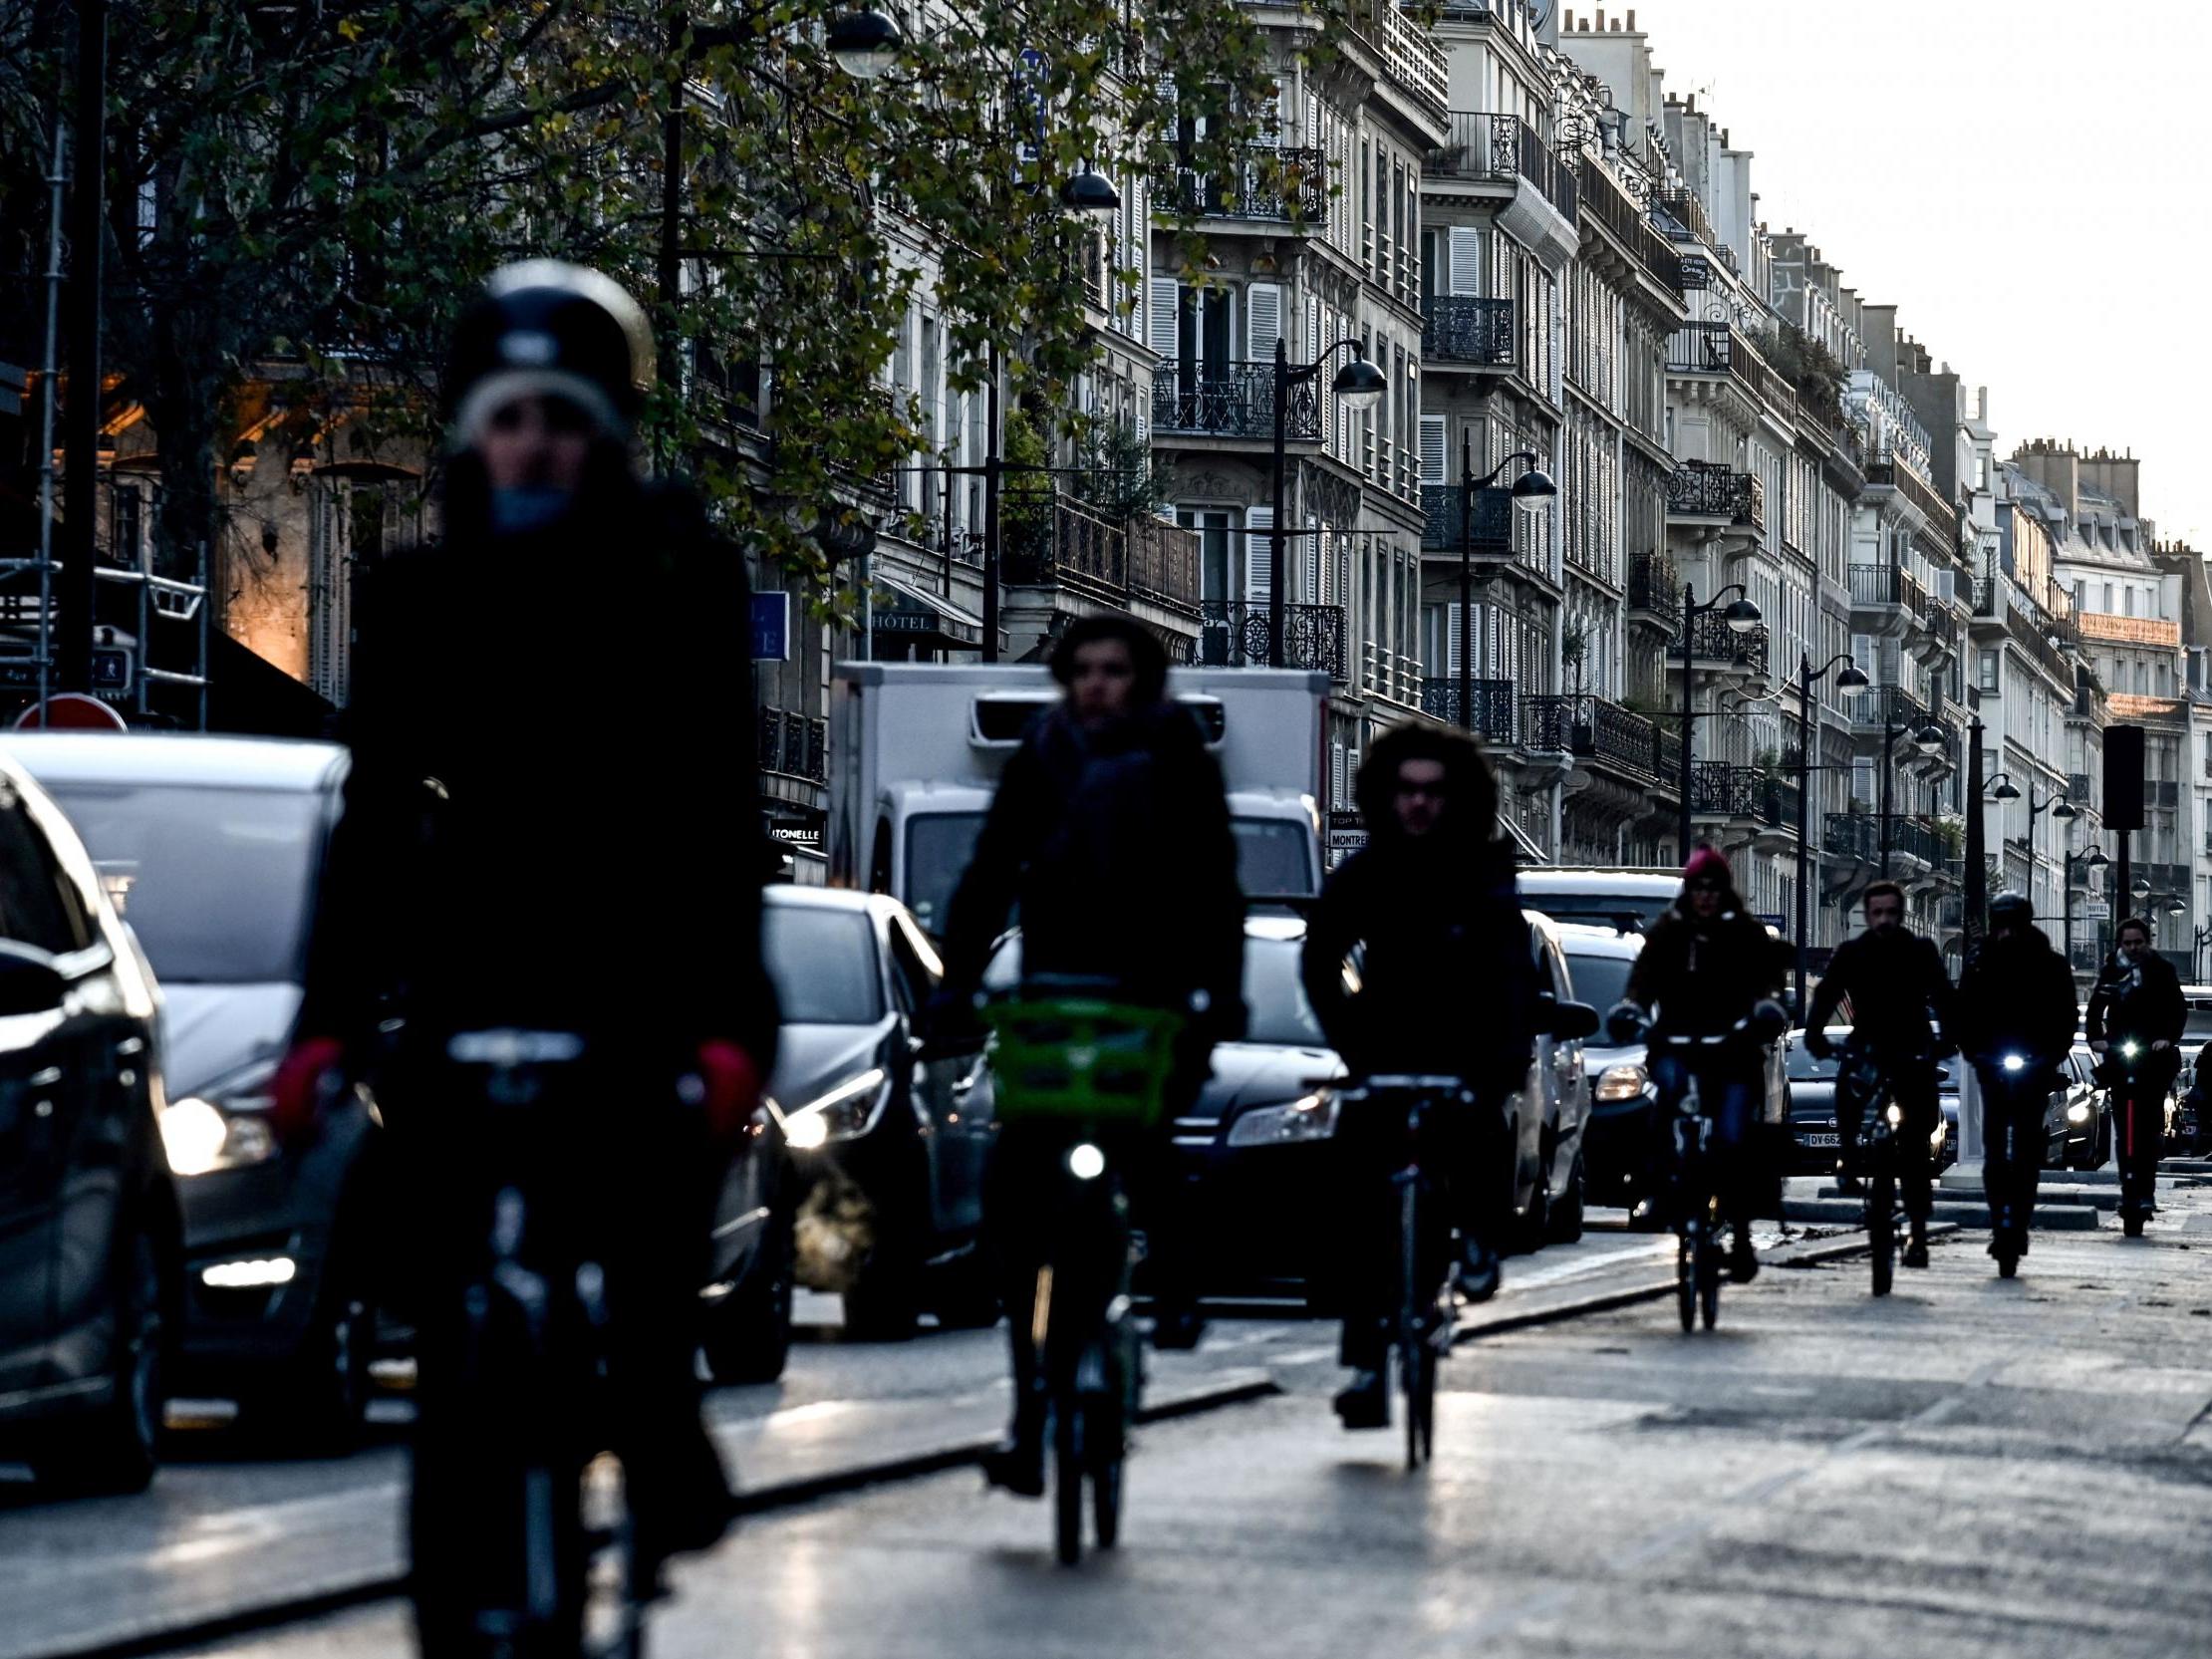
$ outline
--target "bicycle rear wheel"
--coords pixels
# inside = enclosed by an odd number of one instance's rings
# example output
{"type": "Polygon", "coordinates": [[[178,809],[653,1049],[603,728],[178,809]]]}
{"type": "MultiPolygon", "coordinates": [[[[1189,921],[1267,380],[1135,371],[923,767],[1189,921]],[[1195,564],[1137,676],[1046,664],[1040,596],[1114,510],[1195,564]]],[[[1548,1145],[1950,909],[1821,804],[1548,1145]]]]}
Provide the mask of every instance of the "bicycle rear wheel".
{"type": "Polygon", "coordinates": [[[1055,1550],[1060,1563],[1074,1565],[1081,1557],[1084,1481],[1080,1409],[1070,1400],[1055,1414],[1054,1471],[1055,1550]]]}
{"type": "Polygon", "coordinates": [[[1885,1173],[1868,1177],[1865,1213],[1870,1251],[1872,1294],[1878,1297],[1888,1295],[1892,1289],[1896,1239],[1893,1178],[1885,1173]]]}
{"type": "Polygon", "coordinates": [[[1097,1546],[1101,1549],[1112,1549],[1118,1545],[1124,1488],[1125,1458],[1117,1456],[1100,1464],[1091,1472],[1093,1521],[1097,1546]]]}

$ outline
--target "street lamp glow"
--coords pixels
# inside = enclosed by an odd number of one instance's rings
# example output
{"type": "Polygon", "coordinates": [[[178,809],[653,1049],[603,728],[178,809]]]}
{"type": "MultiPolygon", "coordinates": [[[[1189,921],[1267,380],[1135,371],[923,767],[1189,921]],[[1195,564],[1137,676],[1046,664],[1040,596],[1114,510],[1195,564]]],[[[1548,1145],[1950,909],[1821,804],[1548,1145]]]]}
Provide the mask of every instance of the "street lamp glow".
{"type": "Polygon", "coordinates": [[[877,80],[894,68],[904,41],[898,25],[892,18],[876,10],[843,12],[830,23],[826,39],[827,48],[843,72],[863,81],[877,80]]]}

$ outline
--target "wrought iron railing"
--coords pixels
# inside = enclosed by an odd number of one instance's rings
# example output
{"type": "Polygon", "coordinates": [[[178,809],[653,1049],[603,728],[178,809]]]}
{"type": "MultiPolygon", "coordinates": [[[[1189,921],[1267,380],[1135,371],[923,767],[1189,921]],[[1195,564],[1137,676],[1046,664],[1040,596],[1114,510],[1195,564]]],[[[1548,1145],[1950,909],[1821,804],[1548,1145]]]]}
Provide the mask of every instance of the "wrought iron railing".
{"type": "Polygon", "coordinates": [[[1891,727],[1909,734],[1930,722],[1930,710],[1909,691],[1897,686],[1874,687],[1854,694],[1847,703],[1854,723],[1867,728],[1891,727]]]}
{"type": "Polygon", "coordinates": [[[759,709],[758,732],[758,763],[762,768],[817,782],[827,782],[826,748],[827,720],[765,705],[759,709]]]}
{"type": "Polygon", "coordinates": [[[1766,624],[1757,624],[1744,631],[1733,629],[1723,612],[1700,613],[1692,622],[1691,653],[1694,660],[1718,660],[1761,673],[1768,669],[1770,636],[1766,624]]]}
{"type": "Polygon", "coordinates": [[[2053,628],[2048,622],[2041,622],[2024,608],[2017,606],[2008,609],[2005,616],[2007,630],[2012,639],[2063,686],[2073,682],[2073,667],[2065,650],[2052,638],[2053,628]]]}
{"type": "MultiPolygon", "coordinates": [[[[2078,805],[2089,803],[2091,798],[2091,783],[2088,774],[2069,773],[2065,797],[2072,803],[2078,805]]],[[[2212,777],[2212,756],[2207,756],[2205,764],[2207,777],[2212,777]]]]}
{"type": "Polygon", "coordinates": [[[1125,527],[1127,552],[1126,579],[1129,591],[1187,609],[1198,605],[1201,589],[1201,536],[1195,531],[1146,514],[1131,519],[1125,527]]]}
{"type": "Polygon", "coordinates": [[[1385,72],[1437,118],[1446,115],[1449,80],[1445,51],[1424,23],[1403,13],[1395,0],[1351,0],[1340,14],[1344,24],[1376,53],[1385,72]]]}
{"type": "Polygon", "coordinates": [[[1630,610],[1647,612],[1663,620],[1678,623],[1681,613],[1681,585],[1673,562],[1660,554],[1644,554],[1631,561],[1626,601],[1630,610]]]}
{"type": "Polygon", "coordinates": [[[1999,616],[1998,583],[1995,577],[1984,577],[1974,580],[1972,592],[1972,612],[1977,618],[1992,619],[1999,616]]]}
{"type": "MultiPolygon", "coordinates": [[[[1493,559],[1512,556],[1514,507],[1507,489],[1476,490],[1464,526],[1466,543],[1473,557],[1493,559]]],[[[1433,483],[1420,486],[1424,523],[1421,546],[1425,552],[1458,555],[1463,542],[1462,489],[1457,483],[1433,483]]]]}
{"type": "Polygon", "coordinates": [[[1196,608],[1199,590],[1199,538],[1196,532],[1146,516],[1117,524],[1065,496],[1048,502],[1009,502],[1002,537],[1005,581],[1018,585],[1066,583],[1119,602],[1133,592],[1186,611],[1196,608]]]}
{"type": "MultiPolygon", "coordinates": [[[[1516,690],[1512,681],[1480,679],[1471,681],[1472,717],[1467,726],[1485,741],[1505,746],[1517,742],[1516,690]]],[[[1456,677],[1421,681],[1421,707],[1431,716],[1455,725],[1461,724],[1461,681],[1456,677]]]]}
{"type": "Polygon", "coordinates": [[[1578,216],[1579,183],[1574,165],[1557,154],[1519,116],[1473,112],[1451,112],[1446,144],[1431,152],[1424,177],[1484,181],[1509,181],[1523,177],[1570,222],[1578,216]]]}
{"type": "Polygon", "coordinates": [[[1660,777],[1660,734],[1656,722],[1594,693],[1528,696],[1521,698],[1523,739],[1528,749],[1544,752],[1564,752],[1608,762],[1647,781],[1660,777]]]}
{"type": "Polygon", "coordinates": [[[1720,762],[1696,762],[1692,768],[1691,807],[1693,814],[1755,821],[1777,828],[1795,828],[1798,798],[1798,784],[1756,767],[1720,762]]]}
{"type": "MultiPolygon", "coordinates": [[[[1179,366],[1161,373],[1154,382],[1153,427],[1161,432],[1271,439],[1274,419],[1275,368],[1271,363],[1234,362],[1200,366],[1186,374],[1179,366]]],[[[1292,441],[1317,441],[1321,436],[1321,413],[1312,380],[1290,385],[1285,402],[1285,436],[1292,441]]]]}
{"type": "MultiPolygon", "coordinates": [[[[1199,606],[1201,622],[1200,662],[1209,667],[1269,667],[1272,609],[1264,602],[1205,601],[1199,606]]],[[[1344,610],[1339,606],[1299,603],[1282,606],[1282,668],[1325,671],[1336,684],[1348,681],[1344,610]]]]}
{"type": "Polygon", "coordinates": [[[1956,510],[1944,502],[1931,483],[1924,479],[1908,464],[1900,463],[1894,449],[1880,448],[1870,454],[1864,470],[1869,487],[1889,487],[1918,508],[1931,525],[1937,539],[1947,545],[1955,540],[1957,527],[1956,510]]]}
{"type": "Polygon", "coordinates": [[[1578,167],[1578,203],[1581,212],[1595,216],[1625,246],[1630,254],[1655,280],[1679,296],[1685,290],[1682,258],[1665,236],[1656,231],[1644,212],[1596,161],[1583,154],[1578,167]]]}
{"type": "Polygon", "coordinates": [[[1741,473],[1719,463],[1683,461],[1667,480],[1667,511],[1674,517],[1720,517],[1764,529],[1764,495],[1762,481],[1753,474],[1741,473]]]}
{"type": "Polygon", "coordinates": [[[1518,338],[1515,322],[1515,303],[1512,299],[1437,295],[1424,300],[1423,361],[1511,367],[1518,363],[1518,338]]]}
{"type": "Polygon", "coordinates": [[[1854,564],[1847,567],[1847,583],[1852,604],[1859,607],[1892,606],[1900,603],[1899,579],[1902,574],[1898,566],[1891,565],[1854,564]]]}
{"type": "Polygon", "coordinates": [[[1329,186],[1326,158],[1319,148],[1303,147],[1256,148],[1242,164],[1227,173],[1206,173],[1184,167],[1176,175],[1177,202],[1183,211],[1200,215],[1284,222],[1312,223],[1325,217],[1328,208],[1329,186]]]}

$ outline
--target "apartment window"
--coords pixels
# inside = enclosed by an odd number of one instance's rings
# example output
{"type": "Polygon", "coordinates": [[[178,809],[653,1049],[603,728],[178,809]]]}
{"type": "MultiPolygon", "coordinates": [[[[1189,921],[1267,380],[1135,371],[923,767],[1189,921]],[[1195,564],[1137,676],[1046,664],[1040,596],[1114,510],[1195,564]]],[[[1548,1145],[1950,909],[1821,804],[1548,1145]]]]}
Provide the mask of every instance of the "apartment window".
{"type": "Polygon", "coordinates": [[[2000,653],[1995,650],[1982,650],[1979,655],[1979,668],[1978,689],[1984,695],[1996,695],[2000,690],[2000,653]]]}
{"type": "Polygon", "coordinates": [[[2135,616],[2135,608],[2136,590],[2131,586],[2126,586],[2122,592],[2123,615],[2130,617],[2135,616]]]}
{"type": "Polygon", "coordinates": [[[1201,598],[1205,601],[1223,601],[1237,596],[1240,587],[1233,585],[1234,564],[1231,531],[1235,515],[1228,509],[1182,507],[1177,510],[1177,522],[1184,527],[1197,531],[1200,537],[1201,559],[1201,598]]]}
{"type": "Polygon", "coordinates": [[[2107,582],[2102,584],[2102,610],[2105,615],[2114,614],[2114,588],[2112,583],[2107,582]]]}

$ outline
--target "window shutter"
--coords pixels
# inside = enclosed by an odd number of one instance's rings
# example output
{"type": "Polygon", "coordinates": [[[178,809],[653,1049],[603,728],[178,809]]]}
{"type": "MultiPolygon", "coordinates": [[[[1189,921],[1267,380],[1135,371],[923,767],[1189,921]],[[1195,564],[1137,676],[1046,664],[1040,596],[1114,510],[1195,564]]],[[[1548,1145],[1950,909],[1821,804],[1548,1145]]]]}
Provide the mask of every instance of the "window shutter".
{"type": "Polygon", "coordinates": [[[1245,598],[1251,602],[1265,604],[1271,600],[1270,562],[1272,551],[1272,507],[1252,506],[1245,510],[1245,598]]]}
{"type": "Polygon", "coordinates": [[[1179,326],[1180,320],[1179,285],[1173,277],[1154,277],[1149,282],[1147,316],[1150,346],[1163,360],[1163,368],[1172,375],[1179,350],[1179,326]]]}
{"type": "Polygon", "coordinates": [[[1357,746],[1350,746],[1347,751],[1346,760],[1352,795],[1346,803],[1351,805],[1356,798],[1358,781],[1362,758],[1362,750],[1357,746]]]}
{"type": "Polygon", "coordinates": [[[1332,807],[1346,804],[1347,758],[1345,746],[1340,740],[1331,742],[1330,786],[1332,807]]]}
{"type": "Polygon", "coordinates": [[[1454,296],[1477,296],[1481,295],[1481,231],[1473,226],[1451,226],[1449,233],[1448,293],[1454,296]]]}
{"type": "Polygon", "coordinates": [[[1281,311],[1282,291],[1280,284],[1254,283],[1247,286],[1245,296],[1248,336],[1247,361],[1255,363],[1272,363],[1277,343],[1283,338],[1281,311]]]}
{"type": "Polygon", "coordinates": [[[1302,578],[1299,584],[1304,604],[1319,604],[1319,579],[1322,563],[1322,542],[1317,515],[1308,514],[1306,520],[1307,535],[1304,540],[1301,564],[1302,578]]]}
{"type": "Polygon", "coordinates": [[[1456,678],[1462,671],[1462,606],[1455,600],[1446,606],[1447,634],[1444,654],[1446,675],[1456,678]]]}
{"type": "Polygon", "coordinates": [[[1423,483],[1440,485],[1449,482],[1445,416],[1424,415],[1420,421],[1420,451],[1423,483]]]}

